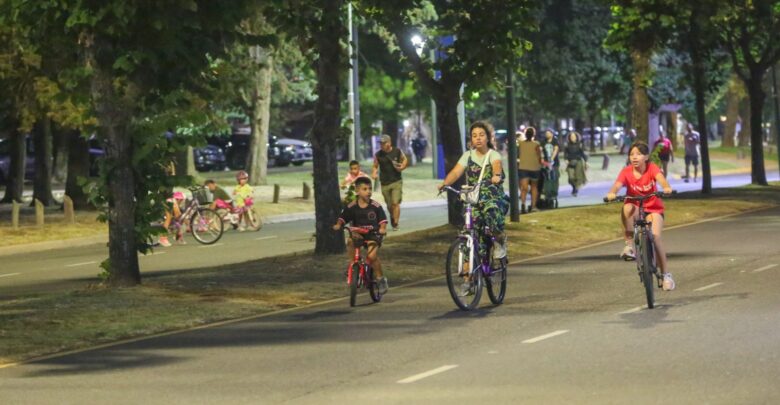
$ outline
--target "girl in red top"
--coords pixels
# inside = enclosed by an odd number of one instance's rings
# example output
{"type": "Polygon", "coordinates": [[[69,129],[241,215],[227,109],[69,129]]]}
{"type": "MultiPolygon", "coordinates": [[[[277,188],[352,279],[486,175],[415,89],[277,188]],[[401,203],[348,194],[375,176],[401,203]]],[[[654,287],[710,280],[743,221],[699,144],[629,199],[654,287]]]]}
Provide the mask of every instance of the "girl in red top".
{"type": "MultiPolygon", "coordinates": [[[[650,152],[648,145],[642,142],[636,142],[631,147],[629,151],[630,164],[621,171],[616,181],[606,196],[608,200],[614,200],[618,190],[625,186],[627,196],[644,196],[655,192],[659,183],[664,193],[670,194],[672,190],[660,168],[649,161],[650,152]]],[[[647,220],[652,222],[652,230],[655,242],[657,262],[663,275],[663,288],[668,291],[676,288],[671,274],[667,270],[667,259],[661,235],[664,223],[664,205],[660,198],[652,197],[644,202],[647,220]]],[[[625,247],[620,257],[626,260],[635,260],[633,241],[633,226],[638,214],[638,202],[634,200],[626,200],[622,210],[621,217],[625,232],[625,247]]]]}

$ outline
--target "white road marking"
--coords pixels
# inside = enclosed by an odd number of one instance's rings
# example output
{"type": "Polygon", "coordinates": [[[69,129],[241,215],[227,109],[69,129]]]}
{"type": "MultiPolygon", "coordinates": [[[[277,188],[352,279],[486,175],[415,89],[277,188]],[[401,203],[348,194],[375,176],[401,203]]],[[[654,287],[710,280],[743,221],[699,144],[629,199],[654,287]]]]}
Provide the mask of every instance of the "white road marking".
{"type": "Polygon", "coordinates": [[[266,236],[253,239],[255,240],[265,240],[277,238],[279,236],[273,235],[269,236],[266,236]]]}
{"type": "Polygon", "coordinates": [[[765,271],[775,267],[779,265],[777,264],[771,264],[752,271],[753,273],[757,273],[765,271]]]}
{"type": "Polygon", "coordinates": [[[96,261],[91,261],[87,262],[77,263],[65,265],[65,267],[74,267],[93,264],[99,263],[96,261]]]}
{"type": "Polygon", "coordinates": [[[22,274],[20,273],[11,273],[7,274],[0,274],[0,278],[4,277],[8,277],[22,274]]]}
{"type": "Polygon", "coordinates": [[[646,307],[644,306],[639,306],[619,313],[620,315],[627,314],[635,313],[640,311],[644,309],[646,307]]]}
{"type": "Polygon", "coordinates": [[[486,352],[489,354],[497,354],[500,352],[493,350],[486,352]]]}
{"type": "Polygon", "coordinates": [[[559,330],[554,332],[543,335],[533,338],[522,341],[522,343],[527,344],[535,343],[544,340],[557,336],[565,334],[569,332],[569,330],[559,330]]]}
{"type": "Polygon", "coordinates": [[[722,282],[719,282],[715,283],[705,286],[696,289],[693,291],[702,291],[713,288],[719,286],[723,284],[722,282]]]}
{"type": "Polygon", "coordinates": [[[225,245],[222,243],[214,243],[216,244],[208,245],[198,246],[198,248],[209,248],[219,246],[225,245]]]}
{"type": "Polygon", "coordinates": [[[159,252],[154,252],[144,255],[140,256],[143,257],[152,256],[165,254],[168,252],[164,251],[157,251],[159,252]]]}
{"type": "Polygon", "coordinates": [[[441,367],[418,374],[409,377],[398,381],[396,382],[400,384],[405,384],[412,383],[431,376],[442,373],[455,368],[459,365],[446,365],[441,367]]]}

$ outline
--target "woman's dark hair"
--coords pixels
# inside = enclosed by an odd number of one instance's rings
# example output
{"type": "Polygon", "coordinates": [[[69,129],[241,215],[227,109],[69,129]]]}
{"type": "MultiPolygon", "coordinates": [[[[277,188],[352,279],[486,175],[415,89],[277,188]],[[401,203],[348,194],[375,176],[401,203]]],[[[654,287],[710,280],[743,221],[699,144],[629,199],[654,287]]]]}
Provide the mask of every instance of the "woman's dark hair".
{"type": "Polygon", "coordinates": [[[575,131],[571,131],[567,136],[567,142],[570,142],[571,135],[574,135],[575,137],[575,143],[579,143],[581,141],[581,137],[579,133],[575,131]]]}
{"type": "Polygon", "coordinates": [[[644,155],[648,155],[650,154],[650,150],[649,145],[641,141],[638,141],[633,143],[629,149],[628,154],[630,155],[632,150],[635,148],[639,150],[640,153],[644,155]]]}
{"type": "Polygon", "coordinates": [[[535,140],[536,132],[535,128],[533,127],[528,127],[525,131],[525,139],[526,141],[530,141],[535,140]]]}
{"type": "Polygon", "coordinates": [[[494,131],[492,125],[485,121],[474,121],[469,128],[469,140],[472,133],[475,128],[480,128],[484,130],[487,136],[487,145],[489,149],[494,149],[494,145],[492,143],[492,136],[494,135],[494,131]]]}

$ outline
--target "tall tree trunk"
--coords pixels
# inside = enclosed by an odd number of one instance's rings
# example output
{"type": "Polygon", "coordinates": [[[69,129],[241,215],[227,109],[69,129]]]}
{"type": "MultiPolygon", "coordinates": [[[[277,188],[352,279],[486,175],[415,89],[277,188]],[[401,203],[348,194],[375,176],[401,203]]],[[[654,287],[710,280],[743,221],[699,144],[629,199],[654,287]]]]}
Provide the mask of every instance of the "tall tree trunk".
{"type": "Polygon", "coordinates": [[[10,162],[8,174],[6,172],[7,180],[5,194],[3,198],[0,202],[7,203],[14,201],[21,202],[23,193],[25,169],[26,163],[26,145],[25,136],[18,128],[15,121],[10,130],[9,146],[10,146],[10,162]]]}
{"type": "Polygon", "coordinates": [[[691,57],[691,61],[693,77],[693,88],[695,96],[695,107],[697,118],[698,131],[700,134],[700,150],[702,170],[702,194],[710,194],[712,191],[712,181],[708,145],[709,140],[708,131],[706,120],[706,105],[705,101],[706,87],[706,72],[704,64],[704,58],[700,46],[700,33],[701,28],[700,11],[698,7],[695,7],[690,18],[691,36],[689,39],[689,53],[691,57]]]}
{"type": "Polygon", "coordinates": [[[52,181],[63,185],[66,181],[67,177],[69,146],[68,132],[60,127],[58,126],[52,126],[53,154],[52,181]]]}
{"type": "Polygon", "coordinates": [[[33,198],[38,200],[45,206],[50,206],[55,202],[52,193],[51,181],[52,165],[52,155],[51,120],[47,117],[41,117],[34,126],[32,133],[35,157],[35,175],[33,183],[33,198]]]}
{"type": "Polygon", "coordinates": [[[647,92],[648,79],[651,72],[650,59],[652,51],[636,49],[631,51],[632,64],[634,69],[633,80],[632,122],[637,132],[637,139],[647,143],[649,139],[649,117],[650,101],[647,92]]]}
{"type": "Polygon", "coordinates": [[[123,100],[115,93],[112,77],[97,61],[96,55],[100,47],[108,45],[97,39],[95,44],[86,48],[87,65],[92,66],[93,71],[90,91],[98,123],[98,135],[104,140],[106,165],[108,172],[105,177],[107,181],[109,244],[109,255],[108,264],[105,269],[108,273],[107,282],[113,286],[131,286],[140,284],[141,280],[137,250],[135,226],[136,203],[135,194],[135,175],[132,165],[133,148],[130,129],[131,113],[133,109],[132,101],[123,100]]]}
{"type": "Polygon", "coordinates": [[[768,185],[764,166],[762,122],[763,115],[763,108],[765,100],[765,93],[762,86],[764,71],[761,69],[752,69],[750,73],[750,79],[747,84],[750,101],[751,143],[751,172],[752,184],[759,185],[768,185]]]}
{"type": "Polygon", "coordinates": [[[271,87],[273,63],[273,57],[264,49],[256,47],[260,64],[255,74],[252,93],[252,103],[250,120],[252,135],[247,163],[250,185],[263,185],[267,183],[267,171],[268,159],[267,146],[268,142],[271,100],[271,87]]]}
{"type": "Polygon", "coordinates": [[[342,0],[322,0],[322,18],[319,26],[320,30],[315,36],[315,45],[319,58],[316,63],[317,83],[316,88],[318,97],[315,107],[315,120],[312,133],[316,233],[315,254],[335,254],[344,252],[345,247],[343,234],[332,231],[331,226],[336,223],[341,207],[341,202],[337,172],[337,137],[340,132],[341,110],[341,93],[344,75],[341,74],[341,68],[347,63],[340,41],[346,31],[341,19],[342,0]]]}
{"type": "MultiPolygon", "coordinates": [[[[732,74],[731,78],[728,85],[728,89],[726,97],[726,118],[724,134],[722,142],[722,146],[727,147],[735,147],[736,128],[739,121],[739,105],[742,97],[741,92],[741,81],[736,74],[732,74]]],[[[744,121],[740,125],[742,128],[744,121]]]]}
{"type": "Polygon", "coordinates": [[[750,97],[744,97],[740,103],[739,110],[739,114],[742,119],[742,127],[741,131],[738,136],[738,147],[746,147],[750,145],[752,129],[752,121],[751,116],[752,110],[750,97]]]}
{"type": "Polygon", "coordinates": [[[595,126],[595,117],[594,113],[589,115],[590,135],[590,152],[595,152],[596,148],[596,144],[595,139],[596,141],[595,126]]]}
{"type": "Polygon", "coordinates": [[[399,123],[397,115],[394,112],[393,116],[389,117],[382,121],[382,128],[383,134],[387,134],[391,137],[393,145],[398,146],[398,142],[399,138],[398,133],[398,127],[399,123]]]}
{"type": "Polygon", "coordinates": [[[678,132],[678,121],[677,112],[673,111],[668,113],[668,132],[671,143],[672,141],[672,146],[674,150],[678,150],[679,143],[678,132]]]}
{"type": "MultiPolygon", "coordinates": [[[[436,99],[437,121],[442,146],[444,150],[445,166],[445,170],[447,173],[454,168],[463,152],[462,151],[461,134],[458,119],[457,107],[460,100],[459,90],[461,85],[456,83],[448,86],[442,86],[442,91],[436,99]]],[[[462,202],[454,195],[448,192],[448,223],[457,226],[463,225],[464,220],[462,213],[462,202]]],[[[457,189],[462,180],[458,180],[455,185],[457,189]]],[[[513,135],[509,134],[511,140],[513,135]]]]}
{"type": "Polygon", "coordinates": [[[87,140],[76,130],[71,130],[62,134],[62,138],[66,139],[68,143],[67,172],[67,178],[65,184],[65,194],[73,200],[74,208],[81,210],[94,208],[88,201],[87,195],[80,183],[80,179],[87,179],[90,174],[90,163],[89,146],[87,140]]]}

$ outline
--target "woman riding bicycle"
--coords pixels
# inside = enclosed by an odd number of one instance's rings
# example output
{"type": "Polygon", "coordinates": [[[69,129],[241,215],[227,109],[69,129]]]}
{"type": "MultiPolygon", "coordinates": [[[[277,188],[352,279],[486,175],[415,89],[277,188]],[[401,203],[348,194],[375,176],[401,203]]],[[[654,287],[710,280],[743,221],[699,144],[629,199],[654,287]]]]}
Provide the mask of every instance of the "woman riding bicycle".
{"type": "MultiPolygon", "coordinates": [[[[493,129],[489,122],[477,121],[470,126],[470,134],[472,150],[466,151],[445,178],[439,190],[457,181],[465,172],[468,186],[479,187],[479,203],[474,206],[472,213],[476,229],[482,230],[487,226],[497,241],[493,253],[494,259],[501,259],[506,256],[505,235],[504,231],[505,221],[504,217],[509,205],[504,198],[503,182],[504,178],[502,166],[501,155],[493,149],[490,139],[493,129]],[[482,175],[482,186],[477,185],[480,181],[480,175],[482,175]]],[[[479,240],[479,253],[481,257],[487,257],[487,247],[485,241],[479,240]]]]}
{"type": "MultiPolygon", "coordinates": [[[[629,150],[629,156],[630,164],[621,171],[616,181],[606,196],[606,200],[614,200],[618,190],[625,186],[627,196],[632,197],[647,196],[657,191],[657,185],[660,184],[665,194],[671,194],[672,189],[658,166],[649,161],[650,153],[648,145],[642,142],[635,142],[629,150]]],[[[664,222],[664,204],[658,196],[652,196],[644,202],[644,208],[647,215],[646,221],[652,222],[652,231],[654,239],[656,256],[663,278],[663,289],[669,291],[675,289],[675,283],[667,267],[667,258],[662,239],[662,233],[664,222]]],[[[620,256],[625,260],[636,260],[633,243],[633,227],[639,213],[639,201],[626,199],[621,214],[621,218],[625,232],[625,246],[620,256]]]]}

